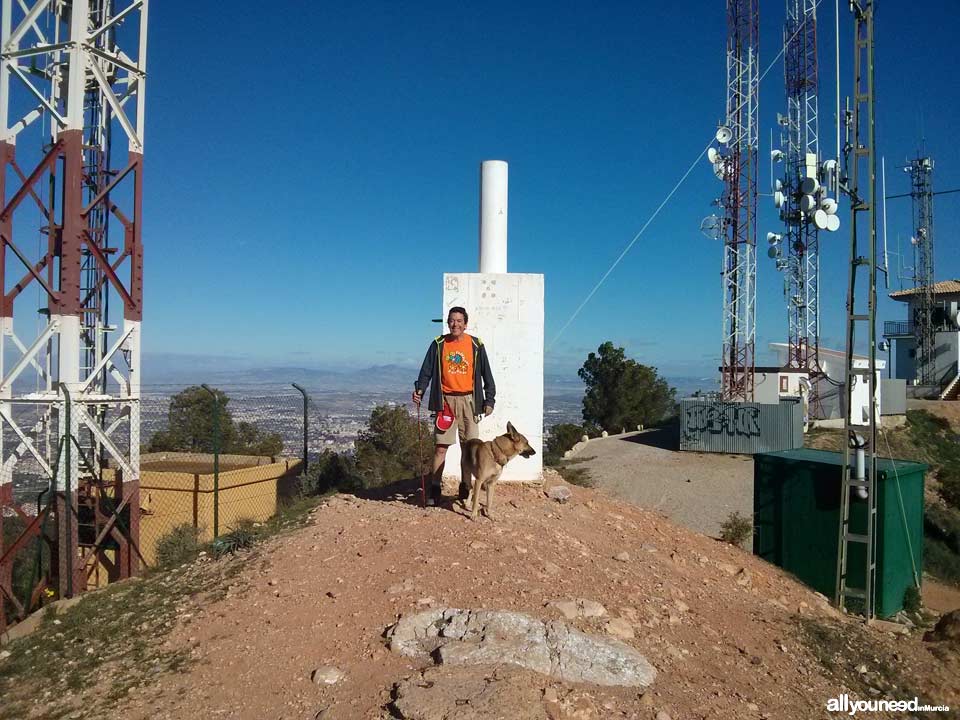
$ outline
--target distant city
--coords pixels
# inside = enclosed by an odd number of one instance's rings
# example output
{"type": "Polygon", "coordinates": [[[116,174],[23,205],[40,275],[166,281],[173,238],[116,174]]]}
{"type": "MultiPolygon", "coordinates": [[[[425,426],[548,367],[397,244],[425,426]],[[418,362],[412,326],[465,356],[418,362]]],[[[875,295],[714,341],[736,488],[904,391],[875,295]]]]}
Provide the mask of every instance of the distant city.
{"type": "MultiPolygon", "coordinates": [[[[280,368],[237,372],[209,373],[191,378],[167,376],[162,383],[145,383],[142,389],[140,436],[142,450],[147,451],[154,433],[168,428],[171,398],[186,387],[205,383],[224,392],[229,399],[225,409],[236,423],[247,422],[265,433],[275,433],[282,438],[284,455],[301,456],[303,448],[303,397],[290,383],[296,382],[306,389],[309,398],[307,432],[308,453],[314,457],[327,450],[341,453],[354,451],[354,441],[366,427],[374,408],[383,404],[403,405],[415,414],[409,395],[415,370],[394,366],[343,373],[293,368],[280,368]],[[370,378],[377,378],[376,387],[371,387],[370,378]]],[[[575,375],[571,378],[564,376],[547,376],[544,389],[544,432],[561,423],[581,424],[583,385],[575,375]]],[[[20,502],[32,502],[49,483],[36,461],[7,425],[4,432],[4,444],[11,448],[20,445],[17,452],[22,456],[13,472],[14,493],[20,502]]],[[[42,454],[56,444],[55,418],[45,421],[35,415],[35,406],[18,406],[13,409],[18,423],[22,428],[32,428],[31,443],[42,454]]],[[[694,378],[667,378],[677,390],[677,398],[688,396],[697,390],[707,391],[713,388],[705,380],[694,378]]]]}

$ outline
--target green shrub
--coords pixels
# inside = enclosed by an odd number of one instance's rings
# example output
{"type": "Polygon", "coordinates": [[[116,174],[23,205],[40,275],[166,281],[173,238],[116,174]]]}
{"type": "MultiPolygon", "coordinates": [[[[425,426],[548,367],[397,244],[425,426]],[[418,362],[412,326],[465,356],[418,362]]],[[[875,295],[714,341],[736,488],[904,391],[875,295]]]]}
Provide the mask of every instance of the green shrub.
{"type": "Polygon", "coordinates": [[[232,528],[225,534],[214,540],[211,546],[214,556],[218,558],[252,547],[258,541],[258,536],[252,520],[243,519],[238,522],[236,527],[232,528]]]}
{"type": "Polygon", "coordinates": [[[720,539],[735,546],[742,547],[747,540],[751,537],[753,530],[753,526],[752,517],[739,515],[739,512],[734,512],[720,525],[720,539]]]}
{"type": "Polygon", "coordinates": [[[930,575],[938,579],[951,584],[960,586],[960,557],[941,541],[928,535],[924,540],[924,570],[930,575]]]}
{"type": "Polygon", "coordinates": [[[301,494],[305,496],[321,495],[331,492],[354,490],[362,486],[362,482],[357,473],[355,463],[351,456],[344,454],[340,454],[330,450],[325,450],[315,460],[311,460],[308,471],[305,477],[301,479],[301,494]]]}
{"type": "Polygon", "coordinates": [[[903,608],[907,613],[915,613],[919,612],[922,606],[922,596],[920,590],[914,585],[910,585],[904,593],[903,608]]]}
{"type": "Polygon", "coordinates": [[[198,556],[200,551],[199,532],[196,528],[189,524],[183,524],[176,527],[167,534],[160,538],[156,546],[157,564],[158,568],[170,568],[194,561],[198,556]]]}
{"type": "Polygon", "coordinates": [[[419,467],[429,468],[433,454],[433,440],[429,425],[423,421],[418,435],[418,419],[411,417],[405,405],[381,405],[373,409],[367,428],[360,433],[355,443],[355,472],[363,488],[380,487],[398,481],[417,477],[419,467]]]}

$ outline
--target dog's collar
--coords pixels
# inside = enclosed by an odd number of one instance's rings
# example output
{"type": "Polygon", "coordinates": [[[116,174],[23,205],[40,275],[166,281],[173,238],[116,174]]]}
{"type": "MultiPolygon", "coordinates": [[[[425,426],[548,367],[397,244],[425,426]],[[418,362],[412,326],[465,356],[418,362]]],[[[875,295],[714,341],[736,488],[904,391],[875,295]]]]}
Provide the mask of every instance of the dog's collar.
{"type": "Polygon", "coordinates": [[[502,467],[508,463],[510,458],[504,453],[497,442],[502,436],[496,436],[492,442],[492,449],[495,461],[502,467]]]}

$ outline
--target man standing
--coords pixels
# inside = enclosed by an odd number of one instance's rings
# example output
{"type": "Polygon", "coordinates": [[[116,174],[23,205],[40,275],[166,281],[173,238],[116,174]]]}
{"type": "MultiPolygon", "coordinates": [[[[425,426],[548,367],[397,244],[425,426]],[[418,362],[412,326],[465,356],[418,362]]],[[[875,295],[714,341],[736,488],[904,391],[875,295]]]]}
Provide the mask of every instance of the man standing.
{"type": "MultiPolygon", "coordinates": [[[[435,427],[435,450],[427,505],[435,505],[441,500],[441,482],[447,449],[458,437],[461,445],[467,440],[479,437],[479,407],[486,416],[493,412],[496,390],[484,345],[479,339],[466,334],[468,315],[464,307],[452,307],[448,313],[447,322],[449,333],[435,338],[429,346],[412,394],[412,401],[419,407],[429,384],[428,410],[438,414],[443,410],[445,402],[450,408],[456,420],[446,431],[435,427]]],[[[469,492],[469,480],[461,463],[460,497],[465,498],[469,492]]]]}

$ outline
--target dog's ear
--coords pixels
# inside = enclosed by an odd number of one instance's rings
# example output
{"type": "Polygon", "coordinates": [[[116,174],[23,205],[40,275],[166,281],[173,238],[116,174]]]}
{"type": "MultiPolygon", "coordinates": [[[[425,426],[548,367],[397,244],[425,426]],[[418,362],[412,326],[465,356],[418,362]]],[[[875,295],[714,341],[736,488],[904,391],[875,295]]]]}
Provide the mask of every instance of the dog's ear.
{"type": "Polygon", "coordinates": [[[507,432],[511,437],[515,437],[518,434],[516,428],[512,424],[512,423],[508,421],[506,426],[507,432]]]}

